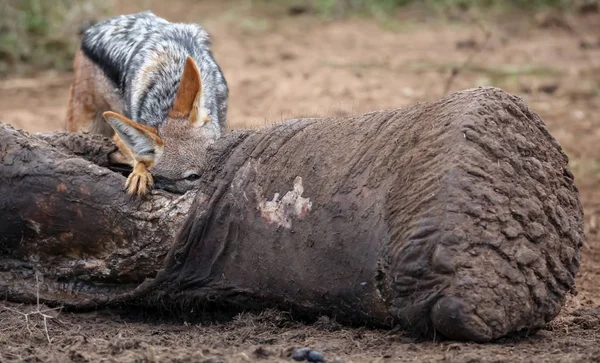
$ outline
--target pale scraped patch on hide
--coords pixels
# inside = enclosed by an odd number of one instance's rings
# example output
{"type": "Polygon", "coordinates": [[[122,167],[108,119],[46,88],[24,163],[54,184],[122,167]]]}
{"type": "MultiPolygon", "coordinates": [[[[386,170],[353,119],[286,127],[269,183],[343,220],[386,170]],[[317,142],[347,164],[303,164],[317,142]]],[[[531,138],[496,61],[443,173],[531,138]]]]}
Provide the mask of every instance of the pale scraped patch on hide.
{"type": "Polygon", "coordinates": [[[255,183],[248,183],[248,180],[258,180],[259,168],[259,161],[251,159],[240,168],[232,181],[231,186],[232,192],[240,195],[238,207],[243,208],[241,204],[249,203],[253,204],[258,202],[258,209],[263,220],[270,224],[274,223],[288,229],[292,227],[292,221],[294,218],[301,219],[311,210],[312,204],[309,198],[301,197],[304,191],[302,178],[298,176],[294,179],[293,190],[289,191],[280,199],[280,193],[275,193],[273,199],[269,201],[265,198],[263,188],[255,183]]]}
{"type": "Polygon", "coordinates": [[[293,190],[289,191],[279,200],[279,193],[275,193],[273,198],[271,201],[261,200],[259,203],[259,209],[261,213],[261,217],[269,223],[275,223],[289,229],[292,225],[292,218],[297,218],[302,219],[311,208],[313,203],[307,198],[302,197],[304,189],[302,183],[302,177],[295,177],[293,190]]]}

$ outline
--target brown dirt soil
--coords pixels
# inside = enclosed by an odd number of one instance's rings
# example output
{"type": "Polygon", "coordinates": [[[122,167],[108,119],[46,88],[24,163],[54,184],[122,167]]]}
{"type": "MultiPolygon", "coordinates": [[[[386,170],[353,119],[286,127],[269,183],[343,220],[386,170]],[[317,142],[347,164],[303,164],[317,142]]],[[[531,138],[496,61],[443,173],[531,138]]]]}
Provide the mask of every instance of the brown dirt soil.
{"type": "MultiPolygon", "coordinates": [[[[600,13],[566,19],[553,28],[540,26],[549,23],[522,17],[485,23],[491,34],[485,46],[453,80],[448,92],[480,85],[494,85],[521,96],[541,116],[569,156],[584,207],[587,241],[582,250],[582,263],[577,282],[578,294],[569,298],[563,312],[545,329],[529,337],[507,338],[493,344],[414,341],[400,333],[347,327],[325,318],[309,325],[293,321],[283,312],[267,311],[261,314],[244,314],[229,322],[197,324],[149,321],[133,317],[130,312],[102,311],[75,314],[55,311],[48,312],[47,333],[41,314],[22,315],[37,308],[0,302],[0,361],[77,361],[161,362],[288,361],[291,347],[307,346],[321,351],[329,361],[362,362],[414,361],[499,362],[506,361],[573,362],[600,360],[600,166],[600,22],[600,13]]],[[[213,34],[215,54],[227,77],[231,91],[230,122],[232,128],[261,126],[292,117],[358,113],[437,99],[443,94],[452,66],[461,64],[485,42],[485,32],[472,22],[429,21],[408,12],[380,23],[359,19],[324,22],[311,15],[287,16],[285,11],[249,8],[250,1],[178,1],[164,2],[136,1],[117,6],[115,12],[130,12],[148,8],[172,20],[199,21],[213,34]]],[[[32,79],[13,78],[0,81],[1,120],[30,131],[50,131],[62,128],[71,75],[46,73],[32,79]]]]}

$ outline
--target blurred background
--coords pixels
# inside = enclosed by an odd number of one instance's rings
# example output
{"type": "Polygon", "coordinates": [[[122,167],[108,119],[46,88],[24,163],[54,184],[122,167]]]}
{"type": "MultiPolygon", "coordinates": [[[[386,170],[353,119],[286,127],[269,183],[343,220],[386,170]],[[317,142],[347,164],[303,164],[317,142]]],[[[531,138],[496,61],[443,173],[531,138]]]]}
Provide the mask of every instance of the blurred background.
{"type": "Polygon", "coordinates": [[[296,117],[346,115],[434,100],[450,92],[483,85],[493,85],[520,96],[543,118],[568,155],[586,203],[589,233],[596,234],[596,206],[600,204],[599,184],[600,172],[600,35],[600,1],[578,0],[178,0],[161,1],[139,0],[126,1],[84,0],[0,0],[0,120],[30,131],[50,131],[62,128],[71,77],[72,57],[78,46],[80,33],[90,25],[112,15],[149,10],[171,21],[198,22],[211,33],[214,43],[214,53],[227,78],[231,93],[229,119],[231,128],[257,127],[296,117]]]}
{"type": "MultiPolygon", "coordinates": [[[[577,295],[551,330],[568,334],[549,345],[554,336],[546,332],[541,338],[527,337],[520,346],[508,340],[506,345],[416,345],[408,341],[370,333],[324,328],[271,330],[272,326],[288,327],[285,319],[237,320],[220,328],[176,327],[166,339],[155,326],[129,325],[124,330],[111,314],[70,319],[76,335],[87,320],[95,322],[87,345],[79,345],[88,338],[65,335],[58,345],[47,345],[45,336],[35,344],[25,340],[12,351],[52,356],[57,352],[70,352],[72,360],[85,360],[91,350],[126,357],[147,357],[135,361],[156,361],[155,351],[175,357],[212,352],[199,346],[207,345],[221,354],[273,342],[286,349],[297,341],[328,344],[330,351],[345,352],[349,349],[362,361],[387,362],[384,352],[398,348],[402,360],[481,361],[467,352],[480,349],[486,361],[513,361],[518,357],[535,356],[544,361],[560,350],[571,357],[564,361],[586,361],[581,354],[587,352],[590,361],[598,361],[597,312],[600,305],[600,239],[599,231],[600,195],[600,0],[164,0],[0,0],[0,121],[31,132],[62,130],[72,75],[72,60],[82,32],[93,23],[114,15],[149,10],[173,22],[198,22],[212,34],[214,55],[221,66],[230,86],[229,124],[231,129],[261,127],[294,117],[347,115],[435,100],[448,93],[477,86],[495,86],[522,97],[543,119],[566,153],[584,205],[586,241],[581,251],[581,267],[577,281],[577,295]],[[580,323],[595,314],[595,321],[580,323]],[[580,331],[569,337],[570,328],[580,331]],[[576,315],[588,307],[590,313],[576,315]],[[373,353],[384,358],[371,360],[373,353]]],[[[1,338],[7,348],[22,341],[1,338]]],[[[246,355],[232,361],[251,361],[246,355]]],[[[223,362],[210,358],[204,362],[223,362]]]]}

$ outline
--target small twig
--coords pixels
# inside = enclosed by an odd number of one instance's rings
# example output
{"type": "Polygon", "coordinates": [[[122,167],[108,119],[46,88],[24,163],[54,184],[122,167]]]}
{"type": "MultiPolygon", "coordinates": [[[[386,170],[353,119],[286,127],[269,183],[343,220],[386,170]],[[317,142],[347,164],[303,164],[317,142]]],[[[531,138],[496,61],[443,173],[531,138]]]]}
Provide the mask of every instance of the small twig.
{"type": "Polygon", "coordinates": [[[35,275],[36,279],[36,299],[37,311],[40,311],[39,306],[39,278],[37,273],[37,271],[35,275]]]}
{"type": "Polygon", "coordinates": [[[62,307],[49,308],[45,309],[40,309],[39,288],[39,278],[36,272],[36,289],[37,287],[36,296],[36,309],[28,313],[25,313],[12,308],[6,306],[2,306],[3,309],[21,315],[25,318],[25,325],[22,329],[27,329],[30,335],[33,335],[33,331],[31,329],[31,325],[36,329],[38,328],[30,321],[30,316],[37,315],[41,316],[43,318],[44,326],[44,331],[49,344],[52,344],[52,341],[49,335],[48,326],[48,319],[52,319],[56,318],[50,315],[46,314],[47,312],[54,311],[62,309],[62,307]]]}
{"type": "Polygon", "coordinates": [[[491,37],[492,32],[484,27],[478,19],[477,24],[484,34],[485,36],[484,40],[480,47],[470,54],[460,67],[453,67],[450,75],[447,79],[443,92],[442,96],[446,95],[449,91],[452,84],[461,71],[470,66],[474,59],[476,55],[480,54],[482,50],[486,47],[491,37]]]}

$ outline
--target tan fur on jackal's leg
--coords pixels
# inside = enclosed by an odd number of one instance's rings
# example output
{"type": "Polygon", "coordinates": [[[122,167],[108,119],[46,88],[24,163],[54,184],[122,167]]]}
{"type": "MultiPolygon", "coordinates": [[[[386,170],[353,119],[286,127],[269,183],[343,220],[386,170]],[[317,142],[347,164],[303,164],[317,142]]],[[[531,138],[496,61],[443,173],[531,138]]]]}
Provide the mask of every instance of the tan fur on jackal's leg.
{"type": "Polygon", "coordinates": [[[128,193],[132,195],[135,194],[139,195],[143,195],[149,192],[154,185],[153,178],[151,174],[148,170],[148,166],[142,162],[135,161],[135,165],[132,172],[129,176],[126,181],[126,185],[128,193]]]}
{"type": "Polygon", "coordinates": [[[116,132],[113,137],[113,141],[114,141],[118,148],[117,152],[110,154],[109,157],[111,163],[128,165],[134,168],[135,164],[135,157],[130,149],[119,136],[116,132]]]}
{"type": "Polygon", "coordinates": [[[126,185],[128,193],[142,195],[146,194],[153,186],[153,178],[149,171],[154,164],[157,158],[161,156],[163,151],[163,142],[159,136],[155,128],[139,124],[122,115],[112,112],[105,112],[103,116],[107,122],[111,125],[115,132],[114,139],[126,162],[133,166],[133,170],[126,181],[126,185]]]}
{"type": "Polygon", "coordinates": [[[133,194],[144,195],[150,190],[153,185],[153,179],[148,169],[150,167],[143,162],[139,162],[135,160],[135,156],[132,151],[119,136],[116,132],[113,139],[118,148],[118,152],[111,154],[111,162],[129,165],[133,167],[133,169],[126,181],[125,185],[129,194],[133,194]]]}

